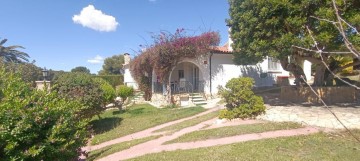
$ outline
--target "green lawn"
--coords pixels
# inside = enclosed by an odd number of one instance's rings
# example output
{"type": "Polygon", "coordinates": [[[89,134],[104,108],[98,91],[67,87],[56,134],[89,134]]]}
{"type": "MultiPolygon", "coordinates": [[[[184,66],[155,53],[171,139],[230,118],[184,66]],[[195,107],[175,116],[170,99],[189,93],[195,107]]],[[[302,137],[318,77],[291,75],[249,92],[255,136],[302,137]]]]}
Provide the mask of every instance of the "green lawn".
{"type": "MultiPolygon", "coordinates": [[[[133,160],[154,160],[158,161],[162,160],[171,161],[187,161],[191,160],[204,161],[210,161],[229,160],[233,161],[242,160],[258,160],[263,161],[274,160],[317,160],[334,160],[349,161],[360,160],[360,144],[357,142],[345,132],[340,132],[334,134],[320,133],[304,136],[298,136],[278,138],[260,140],[213,147],[193,149],[191,150],[180,150],[169,152],[164,152],[146,155],[138,158],[134,158],[133,160]]],[[[360,131],[357,130],[355,135],[360,136],[360,131]]]]}
{"type": "Polygon", "coordinates": [[[148,104],[139,104],[131,107],[124,111],[114,110],[109,110],[100,115],[101,119],[95,116],[91,122],[95,135],[91,143],[92,145],[97,144],[130,134],[161,124],[175,120],[191,116],[199,113],[205,111],[205,109],[201,107],[181,108],[166,108],[160,109],[152,106],[148,104]]]}
{"type": "Polygon", "coordinates": [[[157,132],[162,132],[167,131],[174,132],[178,131],[187,127],[193,126],[207,120],[217,117],[219,115],[219,111],[215,111],[204,115],[196,117],[192,119],[188,120],[172,125],[165,127],[161,129],[154,131],[157,132]]]}
{"type": "Polygon", "coordinates": [[[166,144],[182,142],[189,142],[203,140],[220,138],[238,135],[244,134],[255,133],[259,133],[269,131],[282,130],[289,129],[293,129],[303,127],[299,124],[290,122],[284,122],[278,123],[274,122],[271,122],[267,123],[262,123],[246,125],[242,125],[225,127],[211,129],[205,130],[196,131],[189,133],[183,135],[173,140],[171,140],[165,143],[166,144]]]}
{"type": "Polygon", "coordinates": [[[140,139],[133,140],[116,144],[109,146],[96,150],[90,152],[88,156],[87,160],[94,160],[99,159],[114,153],[117,152],[127,149],[138,144],[139,144],[155,139],[160,137],[160,135],[156,136],[152,136],[140,139]]]}

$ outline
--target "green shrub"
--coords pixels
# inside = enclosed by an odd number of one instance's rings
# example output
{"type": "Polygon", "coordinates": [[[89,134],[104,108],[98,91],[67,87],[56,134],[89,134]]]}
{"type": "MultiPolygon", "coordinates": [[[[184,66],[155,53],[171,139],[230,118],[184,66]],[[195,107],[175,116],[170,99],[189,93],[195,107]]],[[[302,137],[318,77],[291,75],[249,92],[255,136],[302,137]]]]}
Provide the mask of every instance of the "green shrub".
{"type": "Polygon", "coordinates": [[[121,85],[116,88],[117,96],[119,96],[121,99],[120,108],[123,105],[128,97],[133,96],[134,92],[134,89],[131,87],[129,87],[125,85],[121,85]]]}
{"type": "Polygon", "coordinates": [[[129,97],[133,95],[134,93],[134,89],[131,87],[129,87],[125,85],[121,85],[116,88],[117,96],[121,97],[123,101],[127,99],[127,97],[129,97]]]}
{"type": "Polygon", "coordinates": [[[79,156],[80,148],[85,145],[88,137],[86,128],[89,120],[80,120],[77,114],[81,105],[79,102],[66,100],[58,96],[56,92],[49,93],[42,91],[38,91],[29,87],[21,78],[19,74],[6,73],[0,68],[0,160],[74,160],[79,156]]]}
{"type": "Polygon", "coordinates": [[[80,114],[82,118],[90,118],[96,115],[101,113],[104,109],[102,106],[103,98],[103,92],[99,84],[94,81],[90,75],[83,73],[64,73],[58,75],[54,80],[54,85],[52,89],[53,90],[59,93],[59,95],[65,98],[72,100],[76,100],[82,103],[82,110],[80,114]]]}
{"type": "Polygon", "coordinates": [[[92,76],[96,78],[101,78],[105,80],[110,84],[111,84],[113,88],[115,88],[120,85],[123,85],[124,83],[123,79],[123,75],[95,75],[97,76],[92,76]]]}
{"type": "Polygon", "coordinates": [[[229,81],[224,88],[220,89],[219,93],[225,100],[227,109],[221,111],[219,118],[225,118],[229,119],[240,118],[244,119],[245,118],[252,118],[265,112],[265,108],[263,100],[261,97],[255,95],[252,89],[254,82],[253,78],[245,77],[240,78],[234,78],[229,81]]]}
{"type": "Polygon", "coordinates": [[[102,100],[103,98],[102,102],[103,106],[105,106],[110,103],[114,102],[114,100],[116,96],[116,92],[114,88],[105,80],[99,77],[98,78],[94,78],[94,80],[100,87],[103,93],[102,100]]]}
{"type": "Polygon", "coordinates": [[[0,66],[4,66],[4,68],[6,72],[15,72],[20,73],[22,80],[26,82],[27,83],[32,83],[30,84],[34,87],[36,86],[35,81],[43,80],[42,71],[43,70],[39,67],[38,67],[33,63],[23,63],[5,62],[1,62],[0,60],[0,66]]]}

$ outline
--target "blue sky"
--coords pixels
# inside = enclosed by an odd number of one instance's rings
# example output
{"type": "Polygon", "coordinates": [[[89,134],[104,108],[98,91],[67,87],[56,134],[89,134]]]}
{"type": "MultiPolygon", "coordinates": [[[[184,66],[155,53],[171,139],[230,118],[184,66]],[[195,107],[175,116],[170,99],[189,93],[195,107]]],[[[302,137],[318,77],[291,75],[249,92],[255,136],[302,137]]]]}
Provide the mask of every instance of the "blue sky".
{"type": "Polygon", "coordinates": [[[9,39],[4,46],[15,45],[23,45],[26,49],[22,50],[30,55],[31,59],[36,61],[36,65],[56,70],[63,70],[68,71],[77,66],[85,66],[90,69],[92,73],[96,73],[101,69],[104,58],[127,52],[134,56],[140,49],[139,45],[152,44],[151,33],[157,33],[164,30],[174,33],[177,28],[186,28],[188,35],[199,34],[206,31],[218,31],[221,36],[221,44],[227,43],[228,31],[225,21],[228,16],[228,0],[59,0],[55,1],[47,0],[1,0],[0,11],[1,18],[0,29],[0,39],[9,39]]]}

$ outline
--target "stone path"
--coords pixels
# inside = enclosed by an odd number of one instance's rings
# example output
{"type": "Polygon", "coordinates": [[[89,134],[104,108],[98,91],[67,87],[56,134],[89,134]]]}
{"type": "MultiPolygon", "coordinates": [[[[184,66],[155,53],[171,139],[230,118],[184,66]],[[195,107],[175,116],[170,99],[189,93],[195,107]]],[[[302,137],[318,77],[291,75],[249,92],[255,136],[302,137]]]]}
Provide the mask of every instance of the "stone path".
{"type": "MultiPolygon", "coordinates": [[[[266,114],[256,118],[263,120],[273,121],[280,122],[285,121],[289,121],[301,123],[307,125],[323,127],[328,128],[339,129],[343,129],[343,127],[329,111],[325,107],[317,106],[306,107],[302,106],[273,106],[267,105],[266,114]]],[[[332,107],[331,109],[348,128],[360,128],[360,108],[356,107],[332,107]]]]}
{"type": "Polygon", "coordinates": [[[201,141],[192,142],[184,143],[177,143],[165,145],[161,145],[165,142],[176,138],[186,133],[194,131],[191,126],[190,128],[182,130],[178,133],[174,135],[168,136],[164,136],[158,139],[152,140],[148,142],[134,146],[130,148],[110,155],[103,158],[99,159],[99,161],[111,161],[124,160],[132,158],[141,156],[147,154],[156,153],[166,151],[170,151],[190,149],[221,145],[224,145],[234,143],[271,138],[290,136],[301,135],[305,135],[315,133],[319,131],[317,128],[309,127],[297,129],[287,130],[281,130],[258,133],[247,134],[221,138],[217,139],[213,139],[201,141]]]}
{"type": "Polygon", "coordinates": [[[181,119],[163,124],[157,126],[138,132],[131,134],[112,140],[95,145],[82,148],[83,151],[91,151],[95,150],[108,146],[119,143],[136,139],[139,139],[151,136],[160,135],[164,133],[154,133],[153,131],[172,125],[188,120],[207,114],[220,109],[220,106],[217,107],[215,107],[206,111],[193,116],[181,119]]]}
{"type": "MultiPolygon", "coordinates": [[[[83,148],[83,150],[90,151],[102,148],[111,145],[135,139],[138,139],[156,135],[162,135],[161,137],[141,144],[136,145],[130,148],[110,155],[100,159],[106,161],[119,160],[123,160],[132,158],[152,153],[156,153],[164,151],[172,151],[182,149],[190,149],[242,142],[253,140],[299,135],[305,135],[315,133],[320,129],[312,126],[317,126],[326,128],[334,128],[339,129],[343,128],[330,112],[325,107],[320,107],[288,106],[273,106],[267,105],[267,113],[258,117],[257,120],[244,120],[222,121],[215,118],[181,130],[171,134],[165,134],[165,132],[153,132],[156,130],[200,116],[225,107],[221,106],[218,106],[200,114],[186,118],[170,122],[132,134],[97,145],[83,148]],[[287,121],[297,122],[306,125],[306,127],[297,129],[271,131],[260,133],[247,134],[208,140],[183,143],[177,143],[162,145],[166,142],[188,133],[202,129],[207,129],[245,124],[251,124],[265,122],[261,120],[276,121],[278,122],[287,121]]],[[[334,107],[330,109],[336,113],[346,126],[350,128],[360,128],[360,108],[352,107],[334,107]]]]}
{"type": "Polygon", "coordinates": [[[218,106],[212,109],[194,116],[171,122],[164,124],[142,131],[112,140],[98,145],[86,147],[82,149],[87,151],[87,152],[105,147],[111,145],[135,139],[138,139],[150,136],[156,135],[163,134],[160,138],[156,139],[140,144],[134,146],[128,149],[112,154],[100,159],[104,161],[123,160],[132,158],[152,153],[156,153],[164,151],[172,151],[182,149],[189,149],[205,147],[235,143],[268,138],[282,137],[286,136],[303,135],[314,133],[320,131],[316,128],[312,127],[308,127],[296,129],[271,131],[260,133],[247,134],[208,140],[184,143],[178,143],[162,145],[166,142],[188,133],[202,129],[209,129],[227,126],[233,126],[245,124],[252,124],[264,122],[260,120],[243,120],[221,121],[216,118],[205,121],[193,126],[185,128],[171,134],[158,133],[154,133],[155,130],[187,120],[209,113],[224,107],[218,106]]]}

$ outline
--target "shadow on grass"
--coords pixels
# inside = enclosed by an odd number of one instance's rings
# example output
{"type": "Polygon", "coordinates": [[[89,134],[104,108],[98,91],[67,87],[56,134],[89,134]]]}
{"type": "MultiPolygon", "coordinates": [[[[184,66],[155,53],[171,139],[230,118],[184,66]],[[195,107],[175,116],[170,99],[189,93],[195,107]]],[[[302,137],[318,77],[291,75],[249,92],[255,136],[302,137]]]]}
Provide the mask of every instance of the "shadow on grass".
{"type": "Polygon", "coordinates": [[[87,159],[87,160],[92,161],[99,157],[100,156],[104,153],[111,149],[112,148],[107,148],[102,150],[98,152],[97,152],[94,154],[90,155],[87,159]]]}
{"type": "Polygon", "coordinates": [[[125,110],[116,110],[118,111],[113,111],[112,114],[115,115],[121,114],[125,112],[125,110]]]}
{"type": "Polygon", "coordinates": [[[91,124],[93,131],[94,129],[94,134],[98,134],[106,132],[114,128],[115,128],[121,123],[122,119],[117,117],[111,117],[109,118],[103,118],[99,120],[94,120],[90,122],[90,126],[91,124]]]}
{"type": "Polygon", "coordinates": [[[144,113],[145,108],[140,108],[136,109],[127,111],[129,114],[134,115],[139,115],[143,113],[144,113]]]}

